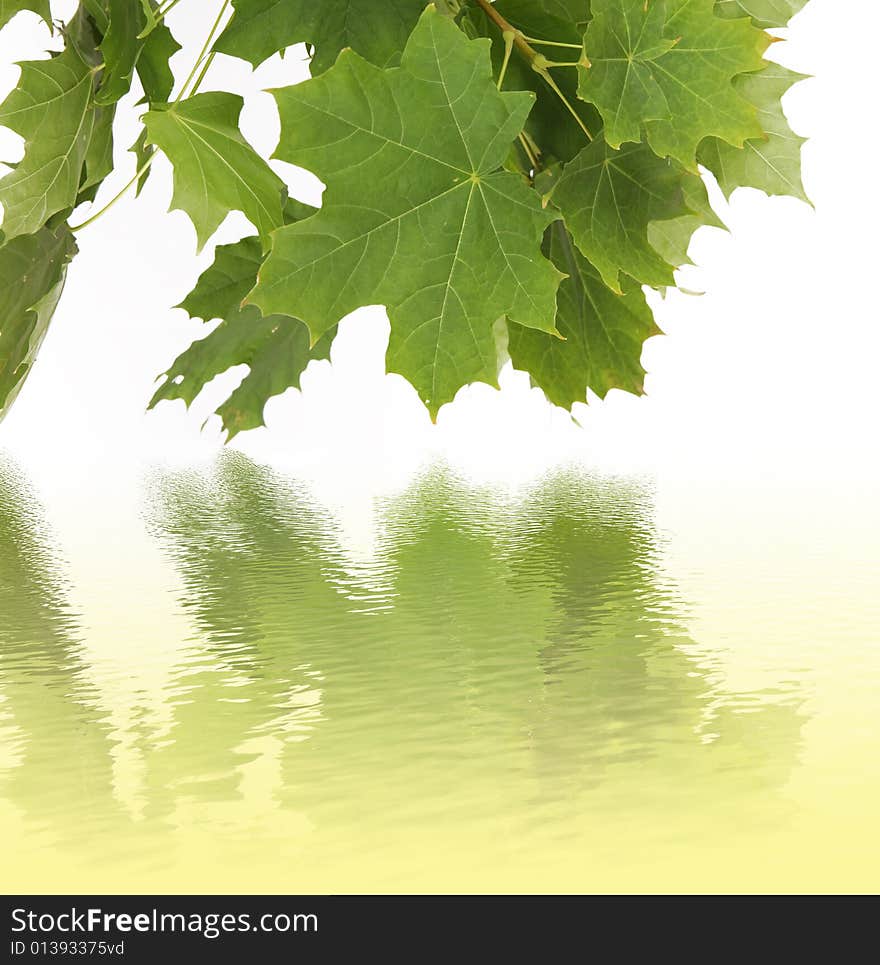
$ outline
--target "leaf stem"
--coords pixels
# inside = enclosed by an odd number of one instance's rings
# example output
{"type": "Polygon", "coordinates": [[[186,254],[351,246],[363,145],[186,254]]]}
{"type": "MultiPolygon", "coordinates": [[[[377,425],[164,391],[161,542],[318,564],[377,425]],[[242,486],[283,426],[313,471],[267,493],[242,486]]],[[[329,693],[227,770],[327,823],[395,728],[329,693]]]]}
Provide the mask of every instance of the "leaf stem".
{"type": "Polygon", "coordinates": [[[181,0],[172,0],[165,7],[154,11],[152,16],[152,20],[148,19],[148,23],[137,37],[137,39],[144,39],[157,27],[161,24],[165,17],[181,0]]]}
{"type": "Polygon", "coordinates": [[[157,23],[166,16],[181,0],[171,0],[167,3],[156,12],[157,23]]]}
{"type": "Polygon", "coordinates": [[[555,80],[546,68],[542,67],[533,66],[533,68],[555,92],[568,111],[577,123],[589,141],[593,141],[593,136],[580,116],[559,87],[555,80]]]}
{"type": "MultiPolygon", "coordinates": [[[[206,57],[208,57],[208,66],[213,56],[212,45],[223,18],[230,4],[230,0],[224,0],[216,19],[190,72],[172,105],[173,106],[179,103],[187,93],[190,85],[206,57]]],[[[204,77],[205,71],[202,72],[192,92],[198,87],[204,77]]]]}
{"type": "Polygon", "coordinates": [[[89,226],[114,207],[117,202],[120,201],[129,190],[150,167],[158,152],[154,147],[153,152],[132,178],[112,199],[97,212],[78,225],[70,227],[72,232],[77,232],[89,226]]]}
{"type": "Polygon", "coordinates": [[[534,69],[542,68],[565,67],[577,67],[582,61],[573,62],[567,61],[551,61],[540,53],[533,64],[534,69]]]}
{"type": "Polygon", "coordinates": [[[531,37],[524,34],[524,39],[533,44],[580,50],[582,49],[582,45],[578,44],[547,40],[531,37]]]}
{"type": "Polygon", "coordinates": [[[539,53],[528,43],[523,33],[516,28],[504,17],[500,14],[489,0],[476,0],[477,3],[501,31],[502,35],[506,32],[511,32],[514,36],[514,44],[523,56],[531,63],[539,53]]]}
{"type": "Polygon", "coordinates": [[[531,166],[531,174],[533,175],[540,169],[540,163],[536,154],[533,150],[528,138],[522,132],[518,135],[518,139],[522,148],[528,159],[531,166]]]}
{"type": "Polygon", "coordinates": [[[215,57],[216,53],[213,49],[205,60],[201,73],[195,82],[191,90],[191,95],[196,93],[200,87],[215,57]]]}
{"type": "Polygon", "coordinates": [[[476,2],[501,31],[503,36],[509,33],[513,33],[513,43],[518,51],[529,63],[532,68],[557,95],[583,132],[588,140],[592,141],[592,135],[584,122],[550,73],[548,68],[558,66],[578,66],[570,63],[560,64],[550,61],[532,47],[524,34],[516,28],[498,11],[490,0],[476,0],[476,2]]]}
{"type": "Polygon", "coordinates": [[[515,37],[514,33],[510,31],[504,31],[503,36],[505,47],[504,58],[497,82],[497,89],[500,91],[503,85],[513,49],[515,37]]]}
{"type": "Polygon", "coordinates": [[[542,150],[530,133],[526,129],[522,133],[523,137],[530,146],[536,158],[539,168],[541,165],[541,158],[543,153],[542,150]]]}

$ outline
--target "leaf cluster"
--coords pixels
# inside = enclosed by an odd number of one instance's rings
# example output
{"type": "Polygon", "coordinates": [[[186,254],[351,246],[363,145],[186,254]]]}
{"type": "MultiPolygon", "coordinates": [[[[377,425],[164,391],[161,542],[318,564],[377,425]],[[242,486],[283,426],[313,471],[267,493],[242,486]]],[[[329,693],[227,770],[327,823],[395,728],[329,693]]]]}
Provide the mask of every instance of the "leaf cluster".
{"type": "MultiPolygon", "coordinates": [[[[164,18],[178,0],[82,0],[73,19],[60,27],[63,48],[44,60],[23,63],[19,84],[0,107],[0,122],[24,138],[24,157],[0,182],[3,210],[0,285],[14,293],[0,299],[0,417],[7,410],[34,361],[76,248],[69,221],[75,207],[93,200],[114,165],[113,122],[121,99],[134,89],[142,93],[142,130],[134,149],[139,191],[158,151],[168,157],[174,172],[173,202],[193,223],[198,248],[204,247],[231,210],[244,213],[255,235],[216,249],[214,262],[180,306],[192,317],[219,323],[170,365],[153,399],[193,401],[212,378],[239,364],[250,372],[218,411],[229,436],[262,424],[265,401],[299,382],[310,360],[327,358],[338,321],[363,305],[384,304],[392,326],[386,365],[410,381],[433,415],[463,386],[479,380],[494,386],[507,356],[555,403],[566,408],[614,389],[643,392],[642,344],[658,331],[645,291],[673,286],[696,228],[719,224],[699,172],[708,169],[727,195],[741,185],[805,198],[800,176],[800,139],[789,129],[780,100],[799,76],[765,59],[771,28],[783,27],[807,0],[439,0],[426,8],[423,0],[226,0],[206,16],[207,41],[178,92],[169,62],[179,48],[164,18]],[[273,91],[282,123],[275,158],[310,170],[327,185],[320,210],[290,200],[285,183],[240,133],[241,97],[227,91],[198,92],[216,53],[242,58],[254,66],[295,44],[309,45],[312,79],[273,91]]],[[[0,26],[25,9],[52,23],[47,0],[0,1],[0,26]]]]}

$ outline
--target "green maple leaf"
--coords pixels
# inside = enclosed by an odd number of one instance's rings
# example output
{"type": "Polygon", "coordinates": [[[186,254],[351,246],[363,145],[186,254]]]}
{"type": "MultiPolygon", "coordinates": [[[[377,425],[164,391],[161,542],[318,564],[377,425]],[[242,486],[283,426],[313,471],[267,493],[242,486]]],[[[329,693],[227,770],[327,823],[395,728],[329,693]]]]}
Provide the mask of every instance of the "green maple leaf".
{"type": "Polygon", "coordinates": [[[51,28],[51,14],[49,0],[0,0],[0,29],[4,26],[18,13],[24,11],[30,11],[38,14],[51,28]]]}
{"type": "MultiPolygon", "coordinates": [[[[496,9],[515,27],[528,36],[568,43],[579,43],[582,38],[582,32],[578,27],[578,20],[572,11],[566,10],[564,0],[499,0],[495,4],[496,9]]],[[[578,11],[578,15],[587,14],[589,7],[588,2],[571,2],[569,6],[583,8],[578,11]]],[[[497,27],[494,32],[497,36],[497,27]]]]}
{"type": "Polygon", "coordinates": [[[597,269],[607,285],[616,292],[621,293],[620,273],[624,273],[642,284],[663,287],[673,284],[673,266],[660,256],[647,240],[650,223],[676,218],[689,213],[684,198],[682,185],[685,172],[673,162],[659,158],[643,144],[623,144],[618,152],[599,138],[567,165],[551,199],[562,213],[578,248],[597,269]]]}
{"type": "Polygon", "coordinates": [[[251,370],[239,386],[217,410],[230,439],[239,432],[263,425],[263,411],[267,400],[291,387],[300,388],[300,377],[311,360],[328,358],[335,330],[329,332],[312,348],[306,326],[298,319],[285,315],[263,317],[256,306],[240,304],[248,291],[254,286],[262,259],[262,250],[258,238],[248,237],[237,243],[217,248],[214,262],[201,276],[195,288],[180,306],[193,318],[221,319],[220,325],[204,338],[196,341],[174,361],[149,406],[164,400],[183,400],[189,407],[211,379],[237,365],[247,364],[251,370]]]}
{"type": "MultiPolygon", "coordinates": [[[[174,76],[170,66],[170,59],[181,47],[165,24],[155,22],[156,0],[141,0],[150,13],[147,19],[147,31],[136,67],[143,88],[146,101],[151,104],[161,104],[169,100],[174,86],[174,76]]],[[[135,154],[137,170],[141,172],[136,185],[136,196],[139,196],[152,170],[145,165],[156,148],[147,145],[147,132],[143,127],[129,150],[135,154]]]]}
{"type": "MultiPolygon", "coordinates": [[[[161,104],[170,97],[174,82],[169,60],[181,48],[165,24],[156,24],[144,37],[137,34],[147,20],[144,10],[156,11],[156,0],[112,0],[107,11],[100,2],[83,3],[62,30],[68,43],[101,80],[93,109],[92,127],[85,159],[85,170],[76,203],[94,200],[98,187],[113,168],[113,147],[112,130],[117,100],[130,89],[133,67],[137,69],[147,102],[161,104]]],[[[132,148],[140,170],[154,149],[146,145],[146,132],[142,130],[132,148]]],[[[138,195],[150,173],[147,168],[138,180],[137,191],[138,195]]]]}
{"type": "Polygon", "coordinates": [[[67,264],[76,252],[76,246],[70,231],[64,224],[7,240],[0,248],[0,419],[5,415],[21,388],[42,342],[61,293],[67,264]]]}
{"type": "Polygon", "coordinates": [[[156,26],[146,37],[137,60],[136,68],[143,87],[146,100],[152,103],[159,103],[169,100],[174,84],[174,77],[169,65],[170,58],[182,47],[163,23],[156,26]]]}
{"type": "Polygon", "coordinates": [[[112,107],[96,107],[93,111],[91,134],[84,160],[82,179],[77,197],[77,203],[87,200],[93,200],[99,186],[113,169],[113,123],[116,110],[112,107]]]}
{"type": "Polygon", "coordinates": [[[788,123],[782,108],[781,99],[791,86],[805,77],[776,64],[769,64],[764,70],[736,78],[734,83],[740,93],[756,106],[765,137],[748,140],[740,150],[716,139],[709,139],[700,146],[699,161],[714,173],[723,191],[729,196],[737,186],[747,186],[757,188],[771,195],[791,195],[808,202],[801,176],[801,149],[806,139],[795,135],[788,123]]]}
{"type": "MultiPolygon", "coordinates": [[[[58,301],[73,243],[59,226],[77,204],[92,200],[113,166],[113,128],[118,104],[138,74],[149,108],[135,145],[139,193],[156,152],[162,150],[174,169],[173,207],[189,215],[201,248],[231,211],[242,211],[258,235],[222,249],[183,306],[194,316],[220,323],[173,362],[153,401],[182,398],[188,405],[217,374],[247,364],[250,374],[217,410],[229,435],[262,424],[265,402],[299,381],[308,360],[327,357],[339,319],[364,305],[385,305],[391,324],[386,367],[411,381],[433,416],[464,385],[478,380],[496,386],[502,331],[514,360],[561,406],[616,388],[642,391],[641,344],[657,330],[640,286],[668,287],[687,258],[692,234],[703,225],[721,226],[697,170],[698,161],[713,171],[726,195],[741,184],[804,198],[799,165],[800,145],[782,113],[781,98],[798,76],[762,59],[770,38],[762,29],[780,27],[805,6],[806,0],[497,0],[440,0],[440,12],[418,0],[230,0],[236,11],[216,45],[209,37],[189,79],[197,91],[216,50],[258,63],[297,42],[313,46],[312,81],[274,92],[282,119],[277,158],[313,171],[326,185],[323,208],[304,211],[288,200],[285,185],[239,131],[242,98],[227,92],[201,93],[170,104],[174,82],[169,60],[180,48],[159,15],[169,0],[81,0],[63,28],[64,52],[24,65],[19,86],[0,107],[0,120],[24,139],[24,157],[1,181],[0,281],[8,290],[0,299],[0,416],[19,389],[58,301]],[[512,60],[504,20],[521,34],[512,60]],[[32,269],[42,255],[49,276],[32,269]]],[[[0,0],[0,28],[22,9],[51,21],[49,0],[0,0]]]]}
{"type": "Polygon", "coordinates": [[[244,102],[240,96],[224,92],[210,92],[196,95],[164,109],[153,109],[144,116],[148,144],[158,145],[174,166],[174,193],[171,208],[183,210],[194,223],[200,250],[231,210],[241,210],[263,237],[282,224],[282,198],[286,190],[284,184],[244,138],[239,130],[239,118],[244,102]]]}
{"type": "Polygon", "coordinates": [[[720,16],[731,19],[750,16],[758,27],[782,27],[805,6],[807,0],[716,0],[716,11],[720,16]]]}
{"type": "Polygon", "coordinates": [[[136,68],[147,102],[159,104],[168,100],[174,85],[174,77],[169,64],[170,59],[181,47],[164,23],[154,23],[148,28],[147,9],[155,22],[156,0],[108,0],[109,15],[104,13],[104,19],[97,18],[103,37],[100,47],[104,68],[101,86],[95,100],[101,104],[113,103],[130,90],[133,73],[136,68]]]}
{"type": "MultiPolygon", "coordinates": [[[[538,0],[537,5],[543,9],[549,14],[580,26],[588,23],[592,16],[591,9],[591,0],[538,0]]],[[[557,39],[555,38],[541,38],[545,39],[557,39]]]]}
{"type": "Polygon", "coordinates": [[[151,169],[146,166],[147,162],[156,149],[147,144],[147,132],[145,128],[141,128],[139,133],[129,150],[135,156],[136,170],[142,172],[138,178],[135,190],[135,197],[139,196],[145,185],[151,169]]]}
{"type": "Polygon", "coordinates": [[[108,0],[80,0],[79,6],[74,17],[83,16],[88,16],[94,23],[99,31],[103,35],[107,31],[109,24],[108,0]]]}
{"type": "Polygon", "coordinates": [[[557,326],[565,341],[515,324],[509,326],[509,351],[514,367],[527,371],[551,402],[568,409],[576,402],[585,402],[588,388],[602,398],[614,387],[636,394],[642,394],[645,373],[640,361],[643,343],[647,338],[660,333],[644,295],[637,283],[625,281],[623,294],[616,294],[609,289],[598,272],[577,250],[563,225],[557,222],[550,230],[550,254],[554,263],[568,275],[559,288],[557,326]]]}
{"type": "Polygon", "coordinates": [[[544,229],[554,218],[518,175],[499,170],[532,105],[534,96],[523,92],[499,93],[492,77],[488,42],[467,40],[451,21],[429,7],[411,36],[399,68],[381,70],[353,52],[343,52],[333,68],[318,78],[276,92],[283,125],[277,157],[314,171],[327,184],[323,208],[312,217],[277,231],[252,299],[267,313],[283,312],[305,319],[315,340],[345,315],[362,305],[385,304],[392,324],[387,366],[413,383],[433,414],[464,385],[475,380],[498,384],[493,323],[505,315],[527,326],[554,332],[555,297],[560,275],[539,249],[544,229]]]}
{"type": "Polygon", "coordinates": [[[181,48],[164,23],[155,24],[147,30],[148,19],[145,12],[148,8],[154,18],[156,0],[108,0],[106,9],[99,4],[91,6],[88,13],[80,6],[74,19],[65,29],[81,38],[85,33],[93,44],[97,33],[98,51],[93,57],[90,50],[79,52],[91,65],[100,64],[103,68],[100,87],[95,99],[97,104],[106,105],[115,103],[130,90],[133,74],[136,68],[147,101],[158,104],[167,101],[173,88],[174,78],[169,63],[171,57],[181,48]]]}
{"type": "Polygon", "coordinates": [[[98,76],[103,64],[103,58],[99,48],[103,34],[98,22],[103,23],[105,29],[108,23],[107,17],[102,8],[98,8],[100,15],[99,20],[86,8],[87,4],[81,3],[74,15],[66,24],[62,25],[61,30],[66,45],[74,48],[85,63],[94,70],[95,75],[98,76]]]}
{"type": "Polygon", "coordinates": [[[542,32],[538,27],[550,27],[554,20],[556,26],[562,26],[564,33],[585,26],[591,17],[590,0],[494,0],[496,7],[508,21],[528,35],[539,39],[559,41],[567,38],[549,31],[542,32]]]}
{"type": "Polygon", "coordinates": [[[681,180],[682,195],[688,212],[676,218],[651,222],[648,227],[647,239],[650,245],[667,263],[676,268],[691,263],[687,253],[694,233],[701,227],[708,226],[724,229],[724,225],[711,206],[705,184],[697,174],[685,173],[681,180]]]}
{"type": "Polygon", "coordinates": [[[604,137],[614,148],[626,141],[640,141],[644,132],[650,145],[658,155],[673,157],[695,170],[697,147],[704,138],[713,135],[740,148],[747,139],[762,136],[755,110],[732,86],[734,76],[763,67],[762,55],[771,39],[747,21],[726,21],[714,15],[714,0],[593,0],[593,17],[584,36],[584,49],[591,66],[580,66],[579,96],[598,107],[605,124],[604,137]]]}
{"type": "Polygon", "coordinates": [[[129,91],[134,70],[142,45],[137,36],[144,24],[145,20],[140,0],[108,0],[109,23],[100,46],[104,67],[100,89],[95,97],[96,103],[103,105],[113,104],[129,91]]]}
{"type": "Polygon", "coordinates": [[[425,7],[424,0],[325,0],[319,3],[313,0],[234,0],[235,15],[215,46],[219,51],[245,59],[257,66],[273,54],[297,43],[306,42],[315,47],[311,65],[313,75],[323,72],[333,64],[341,50],[349,47],[379,66],[389,66],[397,63],[409,35],[425,7]]]}
{"type": "MultiPolygon", "coordinates": [[[[91,130],[83,164],[82,177],[76,203],[93,200],[100,185],[113,169],[113,125],[116,115],[116,105],[100,106],[93,103],[91,110],[91,130]]],[[[101,34],[93,17],[86,10],[81,4],[74,17],[61,29],[67,44],[75,48],[81,59],[91,68],[96,78],[100,78],[103,62],[100,48],[101,34]]]]}
{"type": "Polygon", "coordinates": [[[0,124],[10,128],[25,139],[25,152],[22,161],[0,181],[0,200],[4,207],[3,231],[7,239],[38,231],[54,213],[73,207],[80,185],[84,161],[90,145],[94,113],[91,108],[93,73],[73,48],[69,47],[63,52],[47,60],[22,63],[19,85],[0,106],[0,124]]]}

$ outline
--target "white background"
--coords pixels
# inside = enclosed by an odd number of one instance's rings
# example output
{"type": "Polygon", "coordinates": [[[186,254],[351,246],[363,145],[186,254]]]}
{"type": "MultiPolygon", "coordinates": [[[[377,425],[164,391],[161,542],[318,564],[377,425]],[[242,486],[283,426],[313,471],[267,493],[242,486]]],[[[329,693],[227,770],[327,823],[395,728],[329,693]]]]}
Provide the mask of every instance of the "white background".
{"type": "MultiPolygon", "coordinates": [[[[381,307],[358,311],[342,324],[330,363],[312,364],[301,394],[292,390],[267,406],[268,428],[243,435],[233,444],[261,459],[333,479],[356,477],[359,485],[406,475],[436,454],[481,476],[504,479],[533,475],[557,461],[576,459],[614,470],[755,479],[828,476],[860,478],[877,468],[877,365],[880,355],[876,277],[880,210],[875,175],[878,150],[876,41],[880,33],[880,5],[872,0],[812,0],[770,52],[788,66],[812,76],[786,96],[785,109],[795,130],[810,139],[803,156],[806,187],[815,207],[741,188],[728,206],[716,189],[712,198],[730,230],[701,229],[690,250],[695,266],[681,272],[682,286],[706,293],[654,299],[664,336],[648,341],[642,358],[649,373],[644,399],[615,391],[568,414],[549,406],[521,373],[506,372],[501,393],[482,385],[464,389],[433,426],[413,391],[400,377],[382,373],[388,322],[381,307]]],[[[78,236],[81,251],[71,268],[67,289],[35,370],[0,433],[0,445],[51,475],[125,460],[140,463],[209,457],[223,445],[218,420],[207,416],[244,374],[243,367],[217,379],[189,413],[178,402],[144,413],[157,376],[204,326],[171,307],[182,299],[211,260],[213,244],[197,257],[193,227],[181,212],[167,213],[171,192],[170,170],[162,160],[140,199],[128,198],[78,236]]],[[[274,102],[265,89],[299,81],[308,74],[299,48],[252,71],[245,62],[219,55],[202,89],[230,88],[245,95],[244,132],[268,156],[279,134],[274,102]]],[[[21,14],[0,37],[0,95],[16,82],[15,60],[36,57],[50,42],[48,31],[31,14],[21,14]]],[[[188,48],[172,61],[178,78],[185,76],[220,0],[186,0],[168,17],[172,29],[188,48]]],[[[98,195],[97,207],[113,196],[135,169],[127,149],[137,133],[136,94],[125,100],[117,127],[118,170],[98,195]]],[[[322,186],[306,172],[272,162],[300,198],[317,202],[322,186]]],[[[226,243],[252,231],[240,215],[232,214],[212,242],[226,243]]],[[[0,157],[15,160],[20,139],[2,131],[0,157]]],[[[55,16],[68,16],[75,3],[53,3],[55,16]]],[[[73,219],[80,221],[97,208],[83,205],[73,219]]]]}

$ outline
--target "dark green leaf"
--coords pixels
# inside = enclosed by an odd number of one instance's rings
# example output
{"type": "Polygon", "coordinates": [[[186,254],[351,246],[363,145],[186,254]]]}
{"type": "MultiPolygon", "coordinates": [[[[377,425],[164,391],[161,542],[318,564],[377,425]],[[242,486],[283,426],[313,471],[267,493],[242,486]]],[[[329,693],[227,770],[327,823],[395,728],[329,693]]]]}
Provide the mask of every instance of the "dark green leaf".
{"type": "Polygon", "coordinates": [[[214,264],[201,276],[195,289],[181,305],[192,318],[221,319],[220,325],[204,338],[195,342],[172,365],[151,403],[151,407],[163,400],[181,399],[189,406],[211,379],[237,365],[247,364],[251,370],[240,385],[217,410],[230,439],[237,433],[263,425],[263,411],[267,400],[291,387],[299,388],[301,375],[311,360],[328,358],[335,329],[327,333],[311,348],[307,327],[300,320],[284,315],[274,315],[264,318],[254,305],[240,305],[245,295],[255,284],[262,257],[261,246],[257,238],[246,238],[238,243],[217,248],[214,264]]]}
{"type": "Polygon", "coordinates": [[[19,236],[0,246],[0,420],[5,415],[21,388],[42,342],[61,293],[67,264],[77,250],[70,230],[63,224],[52,228],[44,228],[33,234],[19,236]]]}
{"type": "MultiPolygon", "coordinates": [[[[494,4],[498,11],[512,24],[526,35],[536,39],[576,44],[581,42],[583,34],[578,25],[579,21],[569,15],[558,0],[501,0],[494,4]]],[[[578,6],[588,9],[588,1],[580,3],[571,3],[571,7],[578,6]]],[[[575,56],[570,59],[577,60],[577,50],[575,56]]],[[[564,55],[561,59],[567,59],[564,55]]]]}
{"type": "Polygon", "coordinates": [[[108,107],[96,107],[93,111],[93,119],[89,144],[85,157],[82,181],[76,203],[93,199],[99,185],[113,170],[113,123],[115,115],[115,104],[108,107]]]}
{"type": "Polygon", "coordinates": [[[96,21],[95,17],[86,8],[89,4],[81,3],[74,15],[61,29],[67,46],[71,46],[76,50],[80,57],[90,68],[95,68],[94,73],[97,78],[103,63],[103,57],[99,48],[102,38],[102,33],[99,23],[103,22],[106,28],[106,13],[99,7],[103,21],[96,21]]]}
{"type": "MultiPolygon", "coordinates": [[[[586,136],[561,99],[522,57],[514,56],[509,62],[504,83],[504,90],[531,90],[536,96],[536,102],[526,123],[526,128],[544,158],[566,162],[576,155],[588,142],[586,136]]],[[[566,24],[548,16],[528,0],[507,0],[496,5],[501,13],[517,27],[529,33],[541,34],[565,42],[581,43],[582,34],[573,23],[566,24]]],[[[601,126],[600,117],[593,107],[578,99],[576,70],[555,70],[555,80],[563,94],[589,130],[598,131],[601,126]]],[[[493,42],[492,55],[494,72],[498,74],[504,59],[504,44],[498,28],[490,22],[480,8],[468,10],[466,26],[470,35],[490,38],[493,42]]]]}
{"type": "MultiPolygon", "coordinates": [[[[543,10],[547,13],[560,19],[567,20],[579,26],[585,25],[591,18],[591,0],[536,0],[536,6],[543,10]]],[[[521,4],[527,0],[520,0],[521,4]]]]}
{"type": "Polygon", "coordinates": [[[105,62],[100,88],[94,100],[101,105],[113,104],[129,91],[136,61],[142,44],[137,35],[145,24],[140,0],[108,0],[109,24],[100,47],[105,62]]]}
{"type": "Polygon", "coordinates": [[[81,14],[86,15],[93,20],[99,31],[102,35],[106,33],[109,25],[108,0],[81,0],[76,16],[81,14]]]}
{"type": "Polygon", "coordinates": [[[145,166],[147,162],[156,149],[156,148],[147,145],[147,133],[145,128],[142,128],[135,141],[129,149],[135,156],[136,162],[136,170],[142,172],[138,179],[135,197],[139,196],[149,176],[150,168],[145,166]]]}
{"type": "Polygon", "coordinates": [[[616,294],[609,289],[597,271],[576,249],[563,225],[558,223],[550,229],[550,255],[557,267],[568,275],[559,288],[557,326],[564,340],[513,324],[509,325],[509,352],[514,366],[527,372],[553,403],[568,409],[576,402],[585,402],[588,388],[603,398],[612,387],[640,395],[643,390],[644,370],[640,361],[644,340],[660,332],[639,285],[625,281],[623,294],[616,294]]]}
{"type": "Polygon", "coordinates": [[[325,0],[317,4],[314,0],[233,0],[235,15],[216,45],[219,51],[246,59],[256,66],[273,54],[297,43],[306,42],[316,47],[311,67],[313,74],[321,73],[332,65],[340,51],[349,47],[380,67],[397,64],[409,35],[425,6],[424,0],[325,0]]]}
{"type": "Polygon", "coordinates": [[[599,271],[606,284],[619,294],[622,290],[619,275],[624,272],[640,283],[662,287],[673,283],[673,268],[648,242],[648,227],[652,222],[676,218],[687,213],[682,190],[684,171],[673,162],[661,160],[642,144],[624,144],[617,152],[601,140],[596,140],[567,166],[551,198],[561,211],[579,249],[599,271]]]}
{"type": "Polygon", "coordinates": [[[147,100],[153,105],[169,100],[174,84],[174,77],[169,64],[171,57],[182,48],[165,24],[161,23],[147,35],[137,61],[137,71],[147,100]]]}

